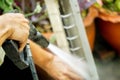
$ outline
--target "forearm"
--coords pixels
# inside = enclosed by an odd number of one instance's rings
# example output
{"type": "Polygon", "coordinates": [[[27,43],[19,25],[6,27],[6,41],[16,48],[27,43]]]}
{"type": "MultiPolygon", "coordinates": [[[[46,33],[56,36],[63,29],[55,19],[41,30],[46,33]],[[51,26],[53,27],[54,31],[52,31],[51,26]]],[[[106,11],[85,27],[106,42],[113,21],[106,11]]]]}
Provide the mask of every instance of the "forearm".
{"type": "Polygon", "coordinates": [[[43,68],[45,68],[48,63],[53,60],[54,55],[51,54],[47,51],[46,51],[43,49],[38,45],[32,41],[30,39],[29,43],[30,41],[30,46],[33,58],[35,64],[40,67],[43,68]]]}
{"type": "Polygon", "coordinates": [[[53,55],[49,52],[43,49],[38,45],[31,41],[30,42],[30,46],[32,53],[34,61],[35,64],[40,67],[47,72],[50,76],[56,80],[83,80],[82,77],[73,72],[72,69],[71,70],[69,66],[67,66],[64,62],[63,63],[61,59],[56,56],[53,55]]]}

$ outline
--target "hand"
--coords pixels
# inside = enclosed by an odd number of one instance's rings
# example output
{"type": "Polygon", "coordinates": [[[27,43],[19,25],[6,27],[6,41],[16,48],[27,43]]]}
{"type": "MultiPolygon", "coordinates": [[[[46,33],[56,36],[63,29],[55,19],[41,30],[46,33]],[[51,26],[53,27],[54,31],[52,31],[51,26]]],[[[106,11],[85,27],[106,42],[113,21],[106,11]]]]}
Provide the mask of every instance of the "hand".
{"type": "Polygon", "coordinates": [[[46,72],[56,80],[83,80],[83,77],[79,75],[78,75],[73,71],[72,70],[68,65],[63,62],[62,61],[61,59],[56,56],[54,56],[53,60],[48,62],[48,64],[46,64],[46,67],[44,69],[46,72]]]}
{"type": "Polygon", "coordinates": [[[5,13],[7,14],[2,14],[4,15],[0,16],[0,46],[3,44],[6,39],[10,39],[15,40],[19,42],[19,47],[20,45],[19,51],[22,51],[26,44],[28,38],[29,32],[30,27],[29,27],[28,23],[30,22],[26,19],[25,19],[24,15],[19,13],[5,13]]]}

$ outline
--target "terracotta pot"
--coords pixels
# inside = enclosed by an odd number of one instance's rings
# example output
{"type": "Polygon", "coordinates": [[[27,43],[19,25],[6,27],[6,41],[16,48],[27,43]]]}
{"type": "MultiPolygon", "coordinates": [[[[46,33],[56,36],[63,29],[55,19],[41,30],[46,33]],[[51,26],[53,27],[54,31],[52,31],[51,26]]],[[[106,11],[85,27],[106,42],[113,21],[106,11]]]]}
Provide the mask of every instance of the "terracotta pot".
{"type": "Polygon", "coordinates": [[[97,21],[97,26],[101,34],[106,41],[119,53],[120,56],[120,15],[119,15],[116,13],[115,12],[110,14],[107,12],[102,8],[97,10],[99,10],[99,19],[97,21]]]}
{"type": "Polygon", "coordinates": [[[95,49],[94,48],[95,35],[95,25],[93,21],[91,24],[92,25],[90,25],[85,28],[86,30],[86,32],[88,40],[91,50],[95,49]]]}
{"type": "Polygon", "coordinates": [[[94,48],[95,35],[96,33],[95,34],[96,29],[95,31],[95,25],[94,21],[95,19],[98,15],[98,13],[96,9],[95,9],[92,5],[89,9],[87,16],[86,16],[84,20],[83,18],[85,29],[86,29],[86,33],[87,35],[88,41],[90,45],[91,50],[95,49],[94,48]]]}

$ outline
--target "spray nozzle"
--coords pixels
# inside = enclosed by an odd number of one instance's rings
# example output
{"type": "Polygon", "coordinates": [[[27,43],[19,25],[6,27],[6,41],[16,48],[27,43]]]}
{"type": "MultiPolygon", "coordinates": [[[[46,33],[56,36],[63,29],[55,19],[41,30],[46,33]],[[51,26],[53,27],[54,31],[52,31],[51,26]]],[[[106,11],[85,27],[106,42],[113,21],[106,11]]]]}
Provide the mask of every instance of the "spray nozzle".
{"type": "Polygon", "coordinates": [[[42,36],[42,34],[38,31],[36,29],[34,25],[32,24],[30,24],[30,32],[29,39],[30,39],[38,44],[42,47],[44,48],[48,47],[49,43],[46,38],[42,36]]]}

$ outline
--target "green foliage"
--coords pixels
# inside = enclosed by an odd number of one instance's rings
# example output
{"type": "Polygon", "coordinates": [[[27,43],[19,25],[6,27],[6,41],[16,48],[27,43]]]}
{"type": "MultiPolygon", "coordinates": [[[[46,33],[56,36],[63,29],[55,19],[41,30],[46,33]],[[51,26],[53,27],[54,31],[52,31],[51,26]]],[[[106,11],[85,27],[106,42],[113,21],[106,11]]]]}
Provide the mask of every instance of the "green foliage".
{"type": "Polygon", "coordinates": [[[26,14],[24,15],[27,17],[31,16],[37,13],[41,13],[40,12],[42,9],[39,2],[38,1],[36,7],[33,12],[26,14]]]}
{"type": "Polygon", "coordinates": [[[101,5],[99,3],[95,2],[93,5],[98,8],[101,8],[101,5]]]}
{"type": "Polygon", "coordinates": [[[4,13],[8,12],[12,10],[13,10],[13,5],[14,1],[12,0],[0,0],[0,9],[2,9],[4,13]]]}
{"type": "Polygon", "coordinates": [[[117,12],[120,12],[120,0],[103,0],[103,7],[109,10],[117,12]]]}
{"type": "Polygon", "coordinates": [[[118,11],[120,12],[120,0],[116,0],[115,3],[117,10],[118,11]]]}
{"type": "Polygon", "coordinates": [[[104,3],[111,3],[115,0],[103,0],[104,3]]]}
{"type": "MultiPolygon", "coordinates": [[[[22,11],[19,6],[15,5],[14,0],[0,0],[0,9],[4,10],[3,11],[3,13],[11,12],[15,12],[17,10],[18,12],[22,12],[22,11]],[[15,7],[16,9],[12,8],[15,7]]],[[[40,3],[38,1],[35,9],[33,12],[32,12],[24,15],[27,17],[31,16],[37,13],[40,13],[41,9],[40,3]]]]}
{"type": "Polygon", "coordinates": [[[86,9],[82,11],[81,12],[82,19],[83,19],[87,16],[88,10],[86,9]]]}

